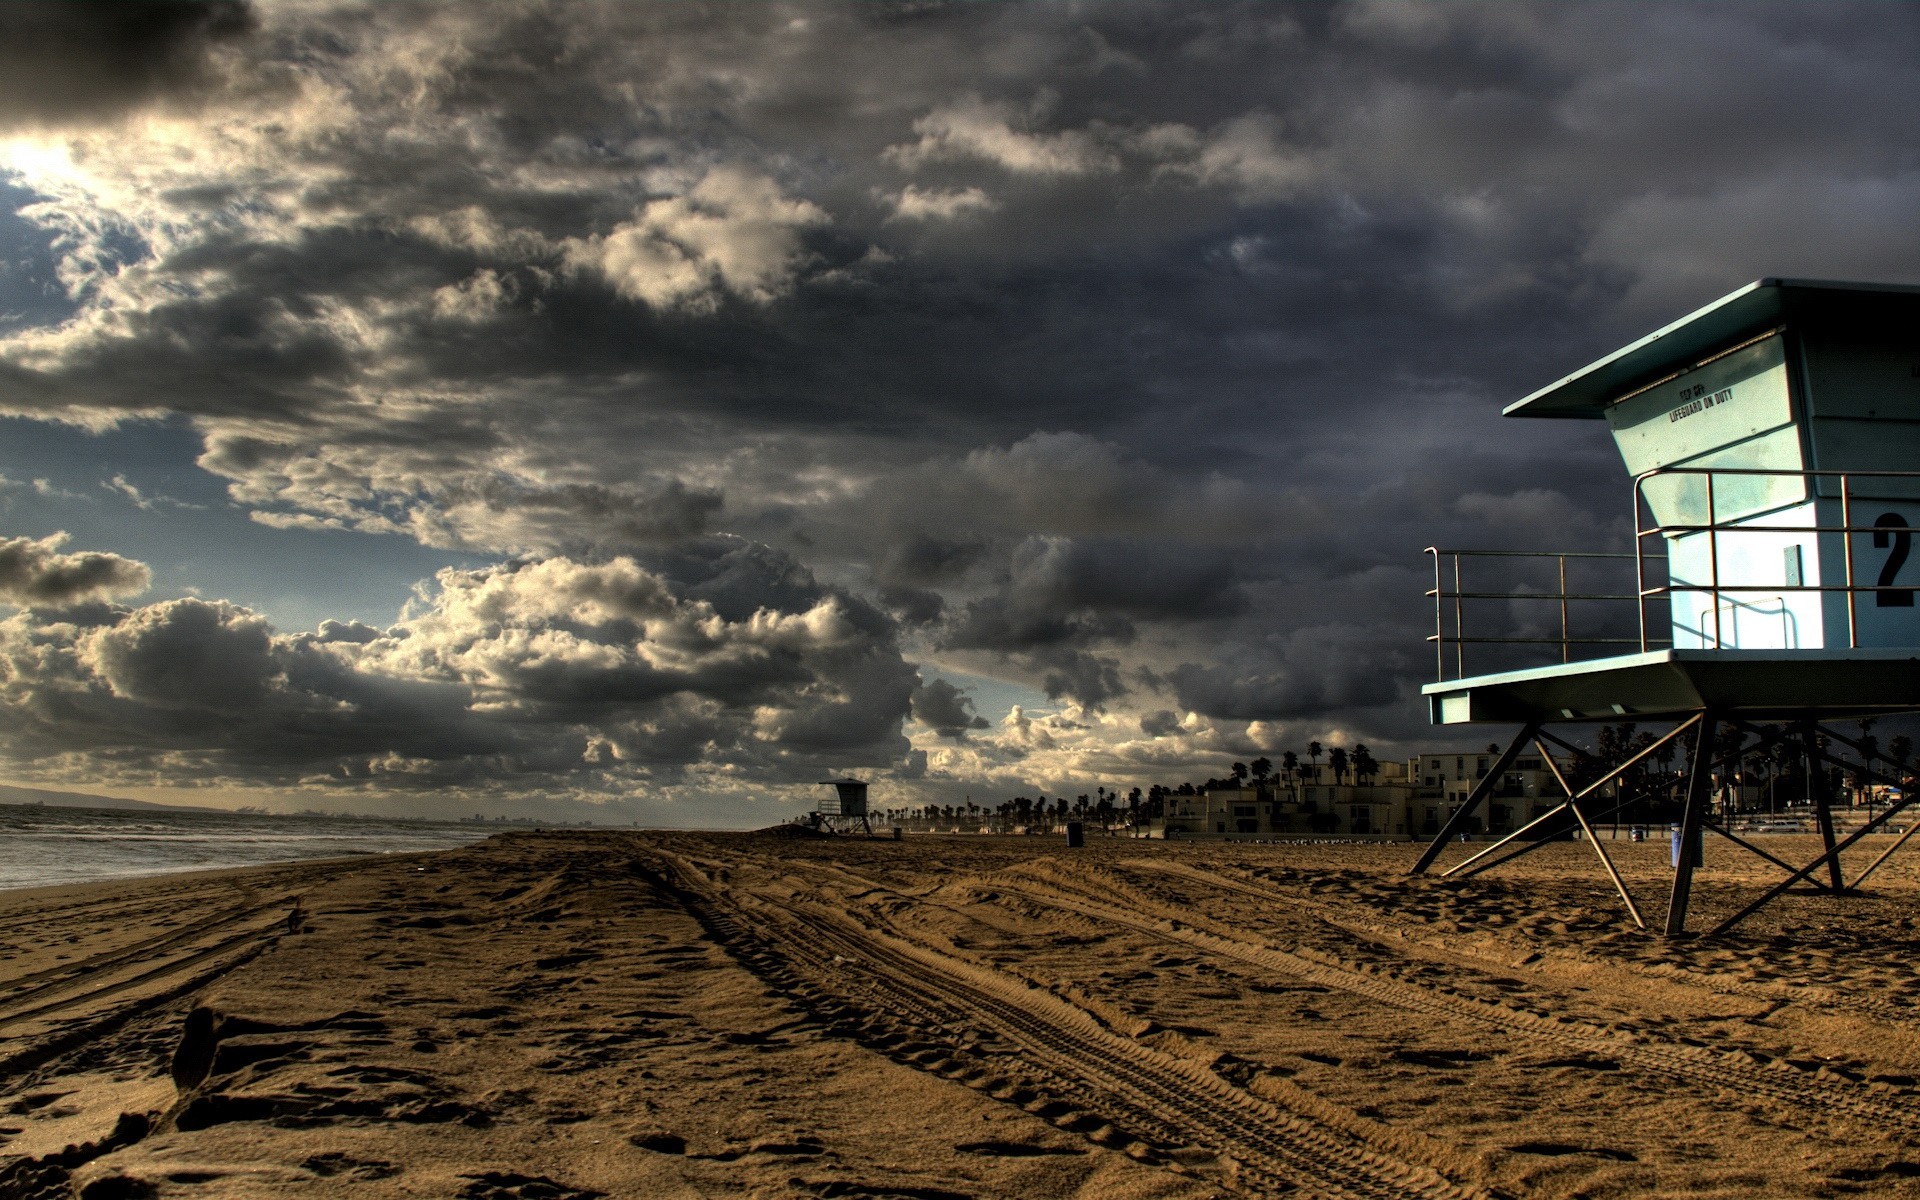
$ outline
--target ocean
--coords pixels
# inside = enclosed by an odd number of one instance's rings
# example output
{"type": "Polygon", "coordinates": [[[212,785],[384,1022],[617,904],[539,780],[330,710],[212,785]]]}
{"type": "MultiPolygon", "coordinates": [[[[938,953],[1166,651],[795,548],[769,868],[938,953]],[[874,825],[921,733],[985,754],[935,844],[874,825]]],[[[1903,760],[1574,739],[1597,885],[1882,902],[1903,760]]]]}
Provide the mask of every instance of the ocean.
{"type": "Polygon", "coordinates": [[[411,821],[366,817],[294,816],[0,805],[0,889],[83,883],[156,874],[246,866],[304,859],[442,849],[465,845],[514,826],[411,821]]]}

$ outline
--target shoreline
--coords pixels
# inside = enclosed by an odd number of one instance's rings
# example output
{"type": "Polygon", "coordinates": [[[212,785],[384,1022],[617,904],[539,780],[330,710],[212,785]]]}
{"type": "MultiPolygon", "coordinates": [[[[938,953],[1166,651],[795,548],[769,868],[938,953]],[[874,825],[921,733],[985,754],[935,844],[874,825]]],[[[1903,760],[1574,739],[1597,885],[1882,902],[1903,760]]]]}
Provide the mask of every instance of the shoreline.
{"type": "Polygon", "coordinates": [[[15,890],[137,880],[177,874],[459,847],[483,840],[501,831],[447,823],[373,819],[296,817],[13,806],[0,819],[0,894],[15,890]]]}

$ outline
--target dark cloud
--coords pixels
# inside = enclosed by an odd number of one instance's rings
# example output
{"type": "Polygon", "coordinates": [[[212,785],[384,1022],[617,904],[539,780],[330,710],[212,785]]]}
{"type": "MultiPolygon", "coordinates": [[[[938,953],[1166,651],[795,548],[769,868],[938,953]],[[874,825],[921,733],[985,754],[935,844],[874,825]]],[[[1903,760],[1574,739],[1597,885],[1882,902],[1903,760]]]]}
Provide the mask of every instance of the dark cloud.
{"type": "Polygon", "coordinates": [[[151,584],[151,572],[145,565],[114,554],[97,552],[63,553],[58,549],[67,539],[64,533],[37,540],[26,538],[0,539],[0,602],[22,605],[65,606],[143,592],[151,584]]]}
{"type": "Polygon", "coordinates": [[[1382,652],[1370,631],[1360,626],[1312,626],[1289,633],[1266,653],[1226,664],[1182,664],[1173,670],[1169,680],[1182,707],[1218,718],[1248,721],[1278,722],[1379,707],[1405,699],[1403,683],[1413,665],[1410,652],[1382,652]]]}
{"type": "Polygon", "coordinates": [[[192,429],[233,501],[272,526],[399,534],[430,546],[513,558],[453,597],[631,560],[672,599],[602,627],[558,615],[566,604],[615,604],[566,591],[508,653],[491,634],[470,642],[322,633],[311,654],[397,655],[412,644],[410,686],[446,687],[535,722],[611,721],[584,755],[651,765],[713,762],[713,746],[753,767],[849,753],[899,763],[900,722],[915,701],[911,659],[997,677],[1088,708],[1086,730],[1028,717],[961,742],[921,731],[923,781],[1046,761],[1060,771],[1094,728],[1120,763],[1237,752],[1233,723],[1320,722],[1376,741],[1419,733],[1426,544],[1620,548],[1630,515],[1621,468],[1600,431],[1564,423],[1506,423],[1499,405],[1762,273],[1920,279],[1920,169],[1906,115],[1920,107],[1920,17],[1911,5],[1111,4],[273,6],[143,9],[146,35],[110,35],[93,9],[22,9],[16,45],[89,66],[26,97],[32,65],[0,87],[17,123],[84,118],[16,156],[63,300],[0,336],[0,406],[85,426],[162,413],[192,429]],[[680,660],[618,654],[605,639],[702,605],[726,633],[680,660]],[[831,610],[841,640],[800,649],[746,634],[831,610]],[[128,104],[163,103],[167,119],[115,121],[128,104]]]}
{"type": "Polygon", "coordinates": [[[878,597],[883,606],[901,622],[909,626],[923,626],[931,624],[944,616],[945,601],[937,592],[913,588],[883,586],[878,590],[878,597]]]}
{"type": "Polygon", "coordinates": [[[74,120],[95,120],[158,97],[201,90],[211,84],[207,59],[212,48],[240,37],[254,26],[249,6],[241,0],[21,0],[0,7],[0,125],[56,124],[74,120]]]}
{"type": "Polygon", "coordinates": [[[936,677],[925,682],[914,692],[912,706],[913,717],[933,729],[940,737],[956,740],[964,739],[969,731],[989,728],[989,723],[975,712],[971,697],[950,682],[936,677]]]}
{"type": "Polygon", "coordinates": [[[356,644],[365,644],[379,639],[382,635],[381,631],[358,621],[336,621],[328,619],[321,622],[315,640],[320,643],[341,642],[356,644]]]}
{"type": "Polygon", "coordinates": [[[1096,711],[1103,709],[1109,702],[1126,694],[1128,690],[1121,678],[1119,662],[1113,656],[1105,656],[1069,647],[1054,647],[1041,650],[1027,657],[1027,665],[1043,673],[1041,686],[1050,698],[1067,698],[1096,711]]]}
{"type": "Polygon", "coordinates": [[[255,709],[272,689],[278,669],[273,660],[271,629],[260,617],[222,602],[213,603],[187,598],[135,610],[124,620],[89,637],[84,660],[115,695],[155,708],[193,708],[226,715],[255,709]]]}
{"type": "Polygon", "coordinates": [[[1179,714],[1171,710],[1164,709],[1142,715],[1139,720],[1140,731],[1151,739],[1165,737],[1175,732],[1179,727],[1179,714]]]}

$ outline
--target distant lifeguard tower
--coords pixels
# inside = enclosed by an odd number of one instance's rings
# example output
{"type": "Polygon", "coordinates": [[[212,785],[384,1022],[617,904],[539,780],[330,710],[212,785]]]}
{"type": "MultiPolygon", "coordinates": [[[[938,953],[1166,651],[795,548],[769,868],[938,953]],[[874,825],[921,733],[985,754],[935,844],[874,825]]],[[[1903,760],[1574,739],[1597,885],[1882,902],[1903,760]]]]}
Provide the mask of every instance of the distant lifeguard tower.
{"type": "Polygon", "coordinates": [[[823,781],[820,786],[832,786],[835,790],[833,798],[820,800],[809,817],[812,827],[834,833],[853,833],[856,827],[870,836],[872,832],[868,812],[868,783],[850,778],[823,781]]]}
{"type": "Polygon", "coordinates": [[[1476,829],[1478,812],[1526,746],[1532,745],[1565,786],[1569,800],[1446,870],[1467,877],[1529,852],[1558,834],[1583,829],[1636,925],[1645,923],[1591,825],[1632,802],[1627,773],[1683,736],[1692,742],[1664,932],[1682,934],[1704,831],[1710,830],[1777,865],[1787,877],[1710,932],[1723,932],[1794,886],[1822,874],[1834,894],[1857,885],[1913,834],[1916,824],[1849,884],[1842,878],[1841,853],[1920,799],[1905,795],[1843,840],[1836,841],[1825,763],[1898,790],[1900,782],[1874,770],[1870,751],[1825,722],[1920,710],[1920,562],[1908,561],[1920,512],[1920,287],[1763,278],[1511,405],[1505,416],[1606,420],[1632,478],[1635,537],[1632,554],[1467,551],[1432,548],[1438,682],[1424,687],[1434,724],[1500,723],[1522,727],[1413,868],[1427,872],[1456,835],[1476,829]],[[1802,867],[1785,863],[1711,819],[1712,772],[1784,740],[1807,756],[1809,791],[1825,852],[1802,867]],[[1556,723],[1674,721],[1673,730],[1594,780],[1571,785],[1548,747],[1579,753],[1551,730],[1556,723]],[[1508,636],[1476,636],[1468,632],[1469,603],[1490,600],[1512,613],[1536,601],[1557,606],[1558,637],[1546,615],[1508,636]],[[1511,656],[1521,647],[1558,646],[1556,664],[1468,675],[1468,645],[1511,656]],[[1469,580],[1515,569],[1520,559],[1545,564],[1554,574],[1546,586],[1495,587],[1469,580]],[[1633,592],[1591,582],[1632,562],[1633,592]],[[1741,748],[1716,760],[1716,729],[1737,729],[1741,748]],[[1598,617],[1592,636],[1575,636],[1569,616],[1575,608],[1598,617]],[[1612,656],[1575,660],[1574,647],[1597,647],[1612,656]]]}

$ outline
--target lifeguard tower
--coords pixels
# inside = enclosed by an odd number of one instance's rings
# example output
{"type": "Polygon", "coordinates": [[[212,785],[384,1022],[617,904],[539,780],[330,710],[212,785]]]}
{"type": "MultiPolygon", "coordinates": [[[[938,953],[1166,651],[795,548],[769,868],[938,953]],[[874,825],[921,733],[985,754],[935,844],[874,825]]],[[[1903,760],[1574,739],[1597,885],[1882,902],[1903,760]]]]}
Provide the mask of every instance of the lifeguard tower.
{"type": "Polygon", "coordinates": [[[868,812],[868,783],[850,778],[823,781],[821,786],[832,786],[836,790],[832,798],[819,800],[813,813],[808,814],[812,827],[832,833],[852,833],[857,828],[871,836],[872,832],[868,812]]]}
{"type": "Polygon", "coordinates": [[[1424,688],[1435,724],[1497,723],[1521,728],[1413,868],[1426,873],[1457,835],[1477,828],[1478,813],[1524,748],[1533,746],[1564,787],[1569,799],[1445,871],[1464,878],[1524,855],[1559,834],[1583,830],[1636,925],[1646,924],[1591,825],[1634,801],[1630,773],[1678,738],[1691,742],[1664,932],[1682,934],[1704,831],[1713,832],[1779,866],[1786,878],[1710,931],[1718,935],[1804,880],[1837,894],[1857,885],[1913,834],[1918,822],[1848,884],[1840,854],[1919,800],[1874,767],[1872,751],[1828,722],[1920,710],[1920,562],[1909,562],[1913,528],[1920,523],[1920,287],[1763,278],[1511,405],[1507,417],[1605,420],[1631,473],[1635,537],[1632,553],[1534,553],[1429,549],[1433,562],[1438,681],[1424,688]],[[1837,842],[1825,766],[1806,772],[1824,853],[1804,866],[1789,865],[1714,820],[1709,801],[1714,771],[1787,741],[1812,764],[1829,764],[1896,790],[1891,806],[1837,842]],[[1571,783],[1549,747],[1583,753],[1554,732],[1556,724],[1626,721],[1674,722],[1672,730],[1595,778],[1571,783]],[[1475,636],[1465,617],[1475,602],[1493,600],[1509,615],[1543,601],[1558,609],[1558,637],[1552,633],[1552,609],[1503,636],[1475,636]],[[1557,645],[1558,663],[1468,675],[1467,646],[1499,656],[1557,645]],[[1500,589],[1472,581],[1515,569],[1519,559],[1546,566],[1548,583],[1500,589]],[[1594,630],[1577,637],[1570,614],[1578,610],[1594,630]],[[1574,648],[1600,647],[1605,657],[1579,659],[1574,648]]]}

